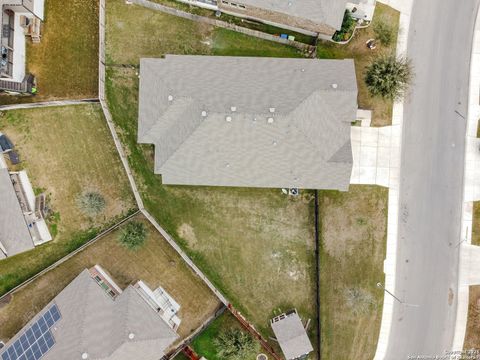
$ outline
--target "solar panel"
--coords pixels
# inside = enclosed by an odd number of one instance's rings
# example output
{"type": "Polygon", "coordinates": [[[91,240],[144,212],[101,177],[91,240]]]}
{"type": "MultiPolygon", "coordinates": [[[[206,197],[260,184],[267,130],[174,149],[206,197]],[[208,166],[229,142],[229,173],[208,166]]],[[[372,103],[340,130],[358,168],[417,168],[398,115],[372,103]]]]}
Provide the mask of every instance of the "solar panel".
{"type": "Polygon", "coordinates": [[[11,344],[5,349],[1,355],[1,360],[39,360],[56,343],[50,329],[61,317],[59,310],[56,304],[53,304],[11,344]]]}

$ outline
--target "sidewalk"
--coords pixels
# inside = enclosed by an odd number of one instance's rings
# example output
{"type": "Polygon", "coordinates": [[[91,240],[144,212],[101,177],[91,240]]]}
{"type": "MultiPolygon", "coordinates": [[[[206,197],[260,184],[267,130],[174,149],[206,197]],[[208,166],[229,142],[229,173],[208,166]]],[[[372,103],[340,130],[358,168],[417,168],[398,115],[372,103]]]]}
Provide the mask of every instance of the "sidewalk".
{"type": "Polygon", "coordinates": [[[468,316],[469,296],[469,285],[480,285],[480,247],[471,245],[473,218],[473,201],[480,200],[480,142],[477,136],[478,119],[480,118],[480,105],[478,100],[480,96],[480,11],[476,19],[471,58],[470,71],[469,97],[465,153],[464,182],[462,221],[462,230],[458,241],[460,248],[459,275],[457,294],[457,311],[455,333],[452,347],[453,351],[463,350],[468,316]]]}
{"type": "MultiPolygon", "coordinates": [[[[390,157],[390,161],[388,211],[387,236],[387,245],[386,258],[384,262],[385,283],[384,287],[395,294],[396,262],[396,256],[398,236],[399,200],[399,189],[402,139],[403,115],[403,103],[394,103],[392,119],[392,141],[390,157]]],[[[382,0],[381,2],[394,8],[401,12],[400,22],[396,53],[399,55],[406,55],[411,11],[414,0],[382,0]]],[[[383,360],[386,354],[389,341],[392,322],[394,299],[388,295],[384,297],[381,327],[377,344],[377,348],[374,360],[383,360]]]]}

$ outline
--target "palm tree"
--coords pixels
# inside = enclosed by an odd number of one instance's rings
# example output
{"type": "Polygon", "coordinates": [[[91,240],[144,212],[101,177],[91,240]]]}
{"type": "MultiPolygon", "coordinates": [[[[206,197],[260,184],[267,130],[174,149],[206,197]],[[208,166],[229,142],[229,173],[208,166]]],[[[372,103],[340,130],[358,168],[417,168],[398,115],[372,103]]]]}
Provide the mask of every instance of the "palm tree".
{"type": "Polygon", "coordinates": [[[365,80],[368,90],[373,96],[377,96],[385,99],[398,100],[403,96],[409,85],[413,76],[412,66],[409,60],[402,57],[398,58],[394,55],[384,55],[374,60],[366,69],[365,80]]]}

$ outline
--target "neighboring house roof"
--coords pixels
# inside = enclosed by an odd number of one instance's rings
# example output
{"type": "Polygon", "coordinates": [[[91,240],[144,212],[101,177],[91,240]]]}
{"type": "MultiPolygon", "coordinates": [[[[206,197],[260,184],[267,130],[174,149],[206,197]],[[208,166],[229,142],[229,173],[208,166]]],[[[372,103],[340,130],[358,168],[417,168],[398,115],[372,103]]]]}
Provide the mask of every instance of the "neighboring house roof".
{"type": "MultiPolygon", "coordinates": [[[[87,360],[157,360],[164,356],[164,351],[179,337],[145,301],[131,285],[113,300],[91,276],[88,270],[84,270],[59,294],[55,298],[45,309],[49,308],[52,304],[56,304],[61,315],[60,319],[51,330],[56,343],[43,355],[42,360],[49,360],[82,359],[82,354],[88,354],[87,360]],[[131,339],[130,334],[135,335],[131,339]]],[[[6,344],[5,349],[23,334],[26,329],[42,315],[43,311],[38,314],[12,339],[6,344]]]]}
{"type": "Polygon", "coordinates": [[[239,2],[248,6],[252,6],[289,15],[307,19],[319,24],[325,24],[335,29],[339,30],[342,24],[344,13],[346,9],[347,0],[239,0],[239,2]]]}
{"type": "Polygon", "coordinates": [[[140,143],[155,143],[155,172],[161,174],[164,184],[174,184],[261,187],[294,187],[316,189],[348,189],[352,165],[352,154],[350,140],[350,127],[356,116],[357,106],[357,87],[353,60],[331,60],[271,58],[191,56],[167,55],[165,59],[141,59],[138,139],[140,143]]]}
{"type": "Polygon", "coordinates": [[[4,258],[3,250],[1,246],[6,250],[8,257],[35,248],[25,220],[24,216],[14,189],[11,180],[8,169],[0,167],[0,244],[0,258],[4,258]]]}
{"type": "Polygon", "coordinates": [[[313,351],[313,348],[301,321],[301,320],[296,312],[293,312],[286,315],[278,321],[272,321],[271,325],[272,329],[286,359],[289,360],[298,358],[313,351]]]}

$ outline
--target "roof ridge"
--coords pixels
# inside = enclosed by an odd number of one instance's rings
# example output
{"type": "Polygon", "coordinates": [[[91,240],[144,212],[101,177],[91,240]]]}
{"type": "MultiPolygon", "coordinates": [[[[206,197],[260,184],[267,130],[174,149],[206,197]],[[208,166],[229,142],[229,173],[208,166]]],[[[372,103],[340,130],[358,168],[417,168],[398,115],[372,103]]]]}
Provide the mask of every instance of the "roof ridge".
{"type": "MultiPolygon", "coordinates": [[[[297,118],[294,118],[293,125],[307,142],[309,143],[319,157],[319,158],[323,159],[328,163],[327,157],[323,157],[318,149],[316,144],[312,142],[307,133],[303,129],[298,126],[297,118]]],[[[322,92],[322,90],[318,90],[312,92],[309,96],[305,97],[296,108],[289,113],[289,115],[293,115],[293,112],[297,110],[308,101],[315,95],[322,92]]],[[[324,112],[327,112],[329,117],[335,118],[334,113],[330,104],[324,101],[324,100],[321,96],[317,99],[324,104],[324,112]]],[[[337,147],[335,154],[339,149],[337,147]]],[[[329,158],[331,158],[331,154],[329,158]]]]}

